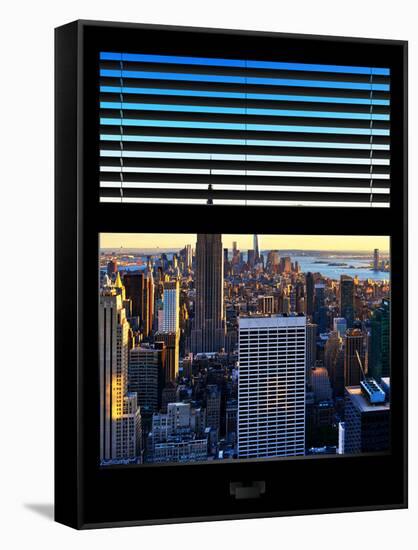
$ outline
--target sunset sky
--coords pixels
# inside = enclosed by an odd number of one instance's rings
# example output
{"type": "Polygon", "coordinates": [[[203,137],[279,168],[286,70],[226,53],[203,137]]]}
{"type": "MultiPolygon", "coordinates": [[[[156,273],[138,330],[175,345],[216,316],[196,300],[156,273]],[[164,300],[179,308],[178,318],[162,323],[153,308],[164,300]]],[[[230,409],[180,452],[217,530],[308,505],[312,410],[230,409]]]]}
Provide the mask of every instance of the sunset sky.
{"type": "MultiPolygon", "coordinates": [[[[288,249],[349,251],[368,251],[372,252],[374,248],[379,248],[381,252],[388,252],[390,239],[385,236],[351,236],[293,235],[259,235],[260,249],[273,249],[284,250],[288,249]]],[[[179,249],[190,243],[194,248],[196,241],[196,234],[167,234],[159,233],[155,234],[149,233],[144,234],[124,233],[101,233],[100,238],[100,248],[113,248],[117,250],[121,247],[126,248],[168,248],[179,249]]],[[[253,235],[239,235],[223,234],[222,239],[224,247],[232,248],[232,242],[237,241],[239,249],[246,250],[253,247],[253,235]]]]}

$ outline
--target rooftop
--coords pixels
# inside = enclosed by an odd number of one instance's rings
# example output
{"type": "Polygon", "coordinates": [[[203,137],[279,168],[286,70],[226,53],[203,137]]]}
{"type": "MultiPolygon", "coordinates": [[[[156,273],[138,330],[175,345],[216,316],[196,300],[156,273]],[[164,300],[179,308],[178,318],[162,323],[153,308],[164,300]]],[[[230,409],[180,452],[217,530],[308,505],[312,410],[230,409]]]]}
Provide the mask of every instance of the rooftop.
{"type": "Polygon", "coordinates": [[[388,402],[385,403],[371,404],[368,400],[364,395],[362,391],[361,386],[350,386],[345,388],[346,392],[349,396],[352,402],[357,409],[364,413],[390,410],[390,403],[388,402]]]}
{"type": "Polygon", "coordinates": [[[381,403],[385,402],[386,398],[385,392],[383,390],[377,383],[373,378],[368,378],[360,382],[361,387],[368,397],[371,404],[381,403]]]}
{"type": "Polygon", "coordinates": [[[243,316],[239,317],[239,329],[252,328],[252,329],[259,328],[289,327],[306,327],[306,319],[305,315],[293,314],[286,315],[282,314],[267,314],[263,315],[243,316]]]}

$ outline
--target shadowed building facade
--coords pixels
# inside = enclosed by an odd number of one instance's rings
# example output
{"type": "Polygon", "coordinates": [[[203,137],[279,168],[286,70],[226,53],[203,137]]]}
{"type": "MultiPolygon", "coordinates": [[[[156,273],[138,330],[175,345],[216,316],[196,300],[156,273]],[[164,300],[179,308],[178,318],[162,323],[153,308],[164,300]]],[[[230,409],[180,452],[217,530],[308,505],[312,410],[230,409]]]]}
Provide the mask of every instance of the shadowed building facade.
{"type": "Polygon", "coordinates": [[[155,347],[158,349],[165,349],[165,355],[163,361],[163,378],[165,383],[175,382],[178,374],[179,364],[179,332],[155,332],[155,347]]]}
{"type": "Polygon", "coordinates": [[[223,268],[223,250],[221,234],[198,234],[196,246],[196,293],[194,326],[191,333],[191,349],[192,353],[216,352],[225,347],[225,328],[223,296],[224,273],[223,268]]]}
{"type": "Polygon", "coordinates": [[[325,345],[324,354],[324,363],[329,375],[331,384],[333,391],[334,398],[342,398],[344,395],[344,365],[345,353],[344,340],[335,329],[330,335],[325,345]]]}
{"type": "Polygon", "coordinates": [[[354,281],[352,277],[346,275],[342,275],[340,279],[340,308],[341,316],[346,319],[347,324],[347,328],[352,328],[354,320],[354,281]]]}
{"type": "Polygon", "coordinates": [[[390,404],[386,397],[384,392],[374,379],[370,378],[361,382],[360,386],[350,386],[345,388],[345,424],[344,453],[353,453],[376,452],[387,451],[390,447],[390,404]]]}
{"type": "Polygon", "coordinates": [[[257,264],[260,260],[260,254],[259,239],[257,234],[253,235],[253,247],[255,259],[255,261],[257,264]]]}
{"type": "Polygon", "coordinates": [[[370,376],[374,377],[379,382],[381,378],[390,376],[390,304],[389,300],[382,300],[381,306],[374,311],[371,320],[371,331],[369,357],[369,366],[370,376]]]}
{"type": "Polygon", "coordinates": [[[163,377],[164,376],[163,367],[165,363],[165,345],[162,345],[155,349],[151,348],[136,347],[130,350],[129,355],[129,362],[128,373],[129,377],[128,388],[131,393],[136,393],[142,416],[159,411],[161,404],[161,396],[165,381],[163,377]]]}
{"type": "Polygon", "coordinates": [[[308,316],[312,316],[314,311],[314,285],[315,283],[313,275],[310,271],[306,275],[306,313],[308,316]]]}
{"type": "Polygon", "coordinates": [[[143,274],[139,272],[126,272],[123,278],[123,283],[126,291],[126,295],[132,302],[132,317],[139,317],[141,322],[142,322],[144,315],[143,304],[143,300],[145,284],[145,280],[143,274]]]}
{"type": "Polygon", "coordinates": [[[344,364],[344,380],[345,386],[355,386],[359,385],[367,370],[367,367],[365,361],[366,357],[365,348],[364,335],[360,329],[349,329],[346,334],[345,341],[344,364]],[[364,371],[363,374],[357,355],[357,351],[364,371]]]}

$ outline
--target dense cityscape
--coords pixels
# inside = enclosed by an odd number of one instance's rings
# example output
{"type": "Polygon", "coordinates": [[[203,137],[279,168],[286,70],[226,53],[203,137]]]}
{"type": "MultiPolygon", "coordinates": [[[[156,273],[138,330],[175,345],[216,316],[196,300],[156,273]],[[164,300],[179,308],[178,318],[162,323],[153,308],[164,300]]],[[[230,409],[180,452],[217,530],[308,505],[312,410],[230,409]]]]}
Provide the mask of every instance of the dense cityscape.
{"type": "Polygon", "coordinates": [[[138,250],[100,248],[99,274],[100,465],[158,463],[176,463],[314,455],[380,452],[389,450],[390,378],[390,259],[388,251],[355,252],[261,248],[263,236],[251,235],[252,248],[239,249],[239,240],[226,247],[220,234],[185,235],[185,246],[146,250],[141,245],[141,235],[137,235],[138,250]]]}

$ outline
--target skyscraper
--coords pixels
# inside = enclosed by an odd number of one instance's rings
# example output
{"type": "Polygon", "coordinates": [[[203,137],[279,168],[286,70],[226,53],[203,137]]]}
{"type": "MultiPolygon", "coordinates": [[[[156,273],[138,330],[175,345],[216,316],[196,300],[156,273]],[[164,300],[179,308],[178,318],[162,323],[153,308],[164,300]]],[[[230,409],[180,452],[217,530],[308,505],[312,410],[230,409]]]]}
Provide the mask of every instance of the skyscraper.
{"type": "Polygon", "coordinates": [[[344,453],[353,453],[376,452],[388,450],[390,443],[390,405],[382,389],[373,378],[362,381],[360,385],[346,387],[345,400],[345,424],[344,453]]]}
{"type": "Polygon", "coordinates": [[[295,294],[295,311],[298,313],[304,314],[305,312],[305,291],[303,283],[301,281],[297,281],[294,288],[295,294]]]}
{"type": "Polygon", "coordinates": [[[311,370],[314,366],[317,358],[317,343],[318,325],[308,322],[306,326],[306,381],[309,385],[311,381],[311,370]]]}
{"type": "Polygon", "coordinates": [[[145,280],[146,293],[144,297],[145,310],[144,314],[145,316],[145,320],[144,335],[148,336],[153,329],[154,309],[154,301],[155,287],[153,278],[151,262],[149,260],[147,264],[147,269],[146,273],[145,280]]]}
{"type": "Polygon", "coordinates": [[[162,391],[164,385],[163,374],[163,362],[165,359],[165,346],[159,349],[136,347],[130,350],[129,357],[129,382],[128,386],[130,392],[136,393],[142,416],[159,411],[162,391]]]}
{"type": "Polygon", "coordinates": [[[302,316],[288,316],[273,315],[258,317],[239,317],[239,366],[238,389],[238,458],[246,458],[303,455],[305,450],[305,356],[306,318],[302,316]]]}
{"type": "Polygon", "coordinates": [[[186,253],[186,267],[187,269],[191,269],[192,267],[193,254],[192,253],[192,246],[189,244],[188,243],[185,247],[186,253]]]}
{"type": "Polygon", "coordinates": [[[323,283],[318,283],[314,285],[315,292],[314,303],[315,314],[316,313],[318,313],[321,307],[325,305],[325,284],[323,283]]]}
{"type": "Polygon", "coordinates": [[[373,267],[374,271],[379,271],[379,266],[380,262],[379,255],[379,249],[374,249],[373,263],[373,267]]]}
{"type": "Polygon", "coordinates": [[[141,324],[142,332],[144,337],[148,337],[152,329],[149,322],[151,317],[150,312],[151,308],[150,297],[150,288],[146,277],[144,274],[144,284],[142,302],[142,313],[141,324]]]}
{"type": "Polygon", "coordinates": [[[390,376],[390,304],[389,300],[382,300],[382,305],[373,312],[371,320],[370,346],[369,361],[369,374],[379,382],[381,378],[390,376]]]}
{"type": "Polygon", "coordinates": [[[344,382],[345,386],[355,386],[359,385],[362,378],[363,378],[366,371],[364,335],[360,329],[348,329],[344,341],[345,341],[344,364],[344,382]],[[360,366],[357,354],[357,352],[361,362],[362,368],[360,366]],[[362,369],[363,367],[364,373],[363,375],[362,369]]]}
{"type": "Polygon", "coordinates": [[[276,250],[272,250],[268,253],[267,260],[267,264],[266,266],[268,271],[273,273],[277,273],[279,267],[280,261],[279,252],[276,250]]]}
{"type": "Polygon", "coordinates": [[[238,401],[235,399],[228,399],[226,403],[225,422],[225,430],[226,438],[229,443],[235,444],[236,441],[237,423],[238,401]]]}
{"type": "Polygon", "coordinates": [[[141,322],[143,321],[144,311],[143,311],[144,281],[144,274],[139,272],[126,272],[123,278],[123,282],[125,289],[127,298],[129,298],[132,302],[132,317],[139,317],[141,322]]]}
{"type": "Polygon", "coordinates": [[[312,390],[314,394],[315,400],[317,402],[328,400],[331,400],[332,394],[331,386],[328,372],[326,368],[320,366],[314,368],[311,373],[312,390]]]}
{"type": "Polygon", "coordinates": [[[313,315],[315,323],[318,324],[318,328],[320,333],[326,332],[329,322],[328,313],[328,309],[325,303],[325,290],[326,288],[324,283],[316,283],[314,286],[315,290],[314,307],[314,315],[313,315]]]}
{"type": "Polygon", "coordinates": [[[163,342],[165,346],[165,359],[163,362],[163,376],[165,383],[174,382],[178,374],[179,366],[179,331],[175,332],[155,332],[155,345],[157,348],[161,348],[163,342]]]}
{"type": "Polygon", "coordinates": [[[164,283],[163,300],[163,312],[160,318],[159,328],[159,332],[177,332],[179,329],[179,314],[180,304],[179,283],[177,279],[173,281],[167,282],[164,283]]]}
{"type": "Polygon", "coordinates": [[[281,272],[290,273],[292,269],[292,266],[291,257],[285,256],[287,257],[282,257],[280,260],[280,270],[281,272]]]}
{"type": "Polygon", "coordinates": [[[334,397],[342,398],[344,395],[344,350],[343,339],[335,329],[330,335],[325,345],[324,352],[324,363],[329,375],[333,391],[334,397]]]}
{"type": "Polygon", "coordinates": [[[345,318],[347,323],[347,328],[352,328],[354,320],[354,281],[352,277],[345,275],[341,275],[340,282],[340,308],[341,316],[345,318]]]}
{"type": "Polygon", "coordinates": [[[219,389],[217,385],[213,384],[208,384],[206,389],[207,393],[206,398],[206,425],[214,430],[218,434],[220,426],[220,416],[221,398],[221,394],[219,389]]]}
{"type": "Polygon", "coordinates": [[[249,249],[247,253],[247,262],[250,267],[254,267],[254,266],[256,262],[255,252],[254,249],[249,249]]]}
{"type": "Polygon", "coordinates": [[[224,265],[228,263],[229,259],[228,255],[229,253],[228,248],[224,248],[224,265]]]}
{"type": "Polygon", "coordinates": [[[194,353],[218,351],[225,346],[225,328],[223,294],[224,277],[223,272],[223,250],[221,234],[198,234],[196,248],[196,292],[194,325],[191,334],[191,351],[194,353]]]}
{"type": "Polygon", "coordinates": [[[308,272],[306,275],[306,313],[308,316],[312,316],[314,311],[314,278],[312,273],[308,272]]]}
{"type": "Polygon", "coordinates": [[[253,247],[255,259],[255,263],[258,263],[260,260],[260,256],[259,239],[257,234],[253,235],[253,247]]]}
{"type": "Polygon", "coordinates": [[[137,404],[137,395],[127,391],[128,373],[128,338],[129,326],[122,303],[122,295],[117,288],[107,288],[102,291],[99,301],[99,350],[100,384],[100,459],[102,463],[114,463],[126,461],[137,461],[140,457],[141,423],[140,410],[137,404]]]}
{"type": "Polygon", "coordinates": [[[344,317],[337,317],[333,319],[333,330],[338,333],[339,336],[344,337],[347,329],[347,323],[344,317]]]}

